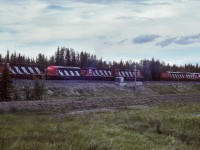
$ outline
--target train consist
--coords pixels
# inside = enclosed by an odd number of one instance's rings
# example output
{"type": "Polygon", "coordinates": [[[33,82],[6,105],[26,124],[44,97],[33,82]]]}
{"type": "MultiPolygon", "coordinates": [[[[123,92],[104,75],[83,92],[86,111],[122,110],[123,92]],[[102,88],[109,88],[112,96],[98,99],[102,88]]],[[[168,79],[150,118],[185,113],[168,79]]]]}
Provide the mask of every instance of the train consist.
{"type": "Polygon", "coordinates": [[[200,81],[200,73],[196,73],[184,72],[172,72],[168,71],[165,73],[161,73],[161,80],[167,80],[171,81],[169,80],[176,81],[200,81]]]}
{"type": "MultiPolygon", "coordinates": [[[[129,69],[128,70],[118,69],[113,70],[109,69],[102,69],[90,67],[82,68],[76,67],[56,66],[49,66],[46,68],[42,68],[41,66],[37,65],[11,64],[7,64],[7,66],[10,72],[11,77],[17,79],[19,78],[24,79],[31,79],[34,77],[40,78],[45,75],[45,79],[50,80],[99,80],[114,81],[116,77],[123,77],[125,81],[131,80],[135,80],[135,76],[137,80],[142,80],[142,75],[140,71],[138,69],[137,71],[129,69]]],[[[2,64],[0,66],[0,74],[2,73],[6,65],[2,64]]]]}
{"type": "MultiPolygon", "coordinates": [[[[136,80],[139,81],[143,80],[143,76],[139,70],[127,69],[114,69],[116,70],[108,69],[103,69],[91,67],[82,68],[78,67],[55,66],[49,66],[46,68],[42,67],[39,65],[35,65],[15,64],[0,64],[0,76],[7,65],[10,72],[11,77],[15,79],[33,79],[33,77],[42,78],[40,77],[44,76],[46,80],[96,80],[113,81],[118,77],[123,77],[125,81],[131,81],[135,80],[135,74],[136,76],[136,80]]],[[[180,72],[174,72],[168,71],[164,73],[161,73],[161,80],[172,81],[200,81],[200,73],[180,72]]]]}

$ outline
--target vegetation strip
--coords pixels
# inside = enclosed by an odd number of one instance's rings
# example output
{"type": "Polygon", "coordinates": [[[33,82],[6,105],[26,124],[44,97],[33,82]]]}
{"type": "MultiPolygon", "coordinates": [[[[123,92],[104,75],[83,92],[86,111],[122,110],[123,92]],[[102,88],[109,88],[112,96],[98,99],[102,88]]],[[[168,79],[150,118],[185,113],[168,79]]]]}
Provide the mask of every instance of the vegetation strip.
{"type": "Polygon", "coordinates": [[[38,112],[8,113],[4,113],[0,114],[0,132],[1,130],[0,139],[0,149],[5,149],[14,150],[21,149],[40,150],[59,149],[64,150],[68,149],[77,150],[87,150],[91,149],[95,150],[110,149],[122,150],[133,149],[141,150],[146,149],[153,149],[157,150],[164,149],[197,150],[200,148],[200,118],[194,114],[200,114],[200,104],[184,103],[159,105],[155,107],[135,108],[122,109],[117,111],[103,112],[94,112],[75,115],[55,115],[61,112],[58,110],[53,112],[52,110],[38,112]]]}
{"type": "Polygon", "coordinates": [[[166,95],[150,96],[146,97],[142,96],[132,97],[122,97],[118,98],[114,97],[104,98],[99,99],[97,98],[94,99],[90,98],[86,99],[74,98],[70,100],[48,100],[42,101],[44,100],[36,101],[27,101],[7,102],[1,102],[0,105],[0,112],[19,111],[30,110],[34,111],[38,110],[53,109],[61,109],[74,110],[78,109],[79,110],[90,109],[108,107],[115,107],[117,108],[127,106],[148,105],[156,105],[160,103],[181,102],[200,102],[200,94],[192,94],[188,95],[182,94],[178,94],[180,95],[166,95]]]}

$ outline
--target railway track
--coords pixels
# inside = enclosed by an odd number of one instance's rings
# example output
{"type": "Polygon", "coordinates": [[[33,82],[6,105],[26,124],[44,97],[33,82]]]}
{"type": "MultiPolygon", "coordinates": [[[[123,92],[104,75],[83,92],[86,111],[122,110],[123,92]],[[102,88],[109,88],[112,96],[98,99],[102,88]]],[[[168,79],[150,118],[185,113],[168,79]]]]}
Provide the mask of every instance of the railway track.
{"type": "MultiPolygon", "coordinates": [[[[49,84],[62,85],[75,84],[73,85],[78,84],[111,84],[118,83],[114,81],[98,80],[44,80],[44,83],[48,85],[49,84]]],[[[136,81],[138,82],[142,82],[142,85],[169,85],[174,84],[179,85],[184,84],[182,85],[195,84],[200,84],[200,82],[196,81],[136,81]]],[[[28,83],[32,84],[36,81],[33,80],[23,79],[14,79],[12,80],[14,84],[28,83]]],[[[135,81],[126,81],[123,83],[135,83],[135,81]]]]}

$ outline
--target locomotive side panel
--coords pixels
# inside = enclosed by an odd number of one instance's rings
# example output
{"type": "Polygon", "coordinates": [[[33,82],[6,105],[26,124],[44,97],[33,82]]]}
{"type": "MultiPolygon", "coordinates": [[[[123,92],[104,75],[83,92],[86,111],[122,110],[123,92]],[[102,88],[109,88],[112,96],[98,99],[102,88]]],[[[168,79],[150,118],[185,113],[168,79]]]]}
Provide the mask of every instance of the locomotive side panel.
{"type": "Polygon", "coordinates": [[[46,78],[49,79],[56,79],[63,80],[61,79],[72,80],[80,80],[81,78],[81,71],[79,67],[72,67],[56,66],[49,66],[48,68],[47,66],[46,73],[46,78]]]}
{"type": "Polygon", "coordinates": [[[8,65],[10,72],[12,78],[27,79],[33,79],[34,77],[39,78],[41,78],[43,74],[43,69],[38,65],[32,65],[16,64],[12,64],[8,65]]]}
{"type": "Polygon", "coordinates": [[[87,68],[85,68],[81,69],[82,77],[84,80],[107,80],[109,81],[114,80],[114,77],[112,73],[111,69],[100,69],[89,67],[87,68]]]}
{"type": "Polygon", "coordinates": [[[135,80],[135,76],[136,78],[136,80],[140,80],[141,82],[142,78],[143,80],[141,72],[138,70],[134,71],[136,70],[124,69],[115,69],[115,77],[122,77],[126,80],[135,80]]]}

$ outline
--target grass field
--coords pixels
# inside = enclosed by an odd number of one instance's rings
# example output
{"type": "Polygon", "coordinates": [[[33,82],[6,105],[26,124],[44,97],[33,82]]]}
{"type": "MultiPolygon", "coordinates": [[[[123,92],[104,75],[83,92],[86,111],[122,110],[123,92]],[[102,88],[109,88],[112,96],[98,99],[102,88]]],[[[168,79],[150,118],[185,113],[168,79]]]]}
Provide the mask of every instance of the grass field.
{"type": "Polygon", "coordinates": [[[173,150],[200,150],[200,103],[192,104],[178,104],[169,104],[152,107],[128,109],[123,109],[113,112],[95,113],[76,115],[60,115],[59,112],[31,112],[5,113],[0,113],[0,150],[21,150],[25,149],[36,150],[53,150],[57,149],[70,150],[110,150],[114,149],[119,150],[173,150]]]}

